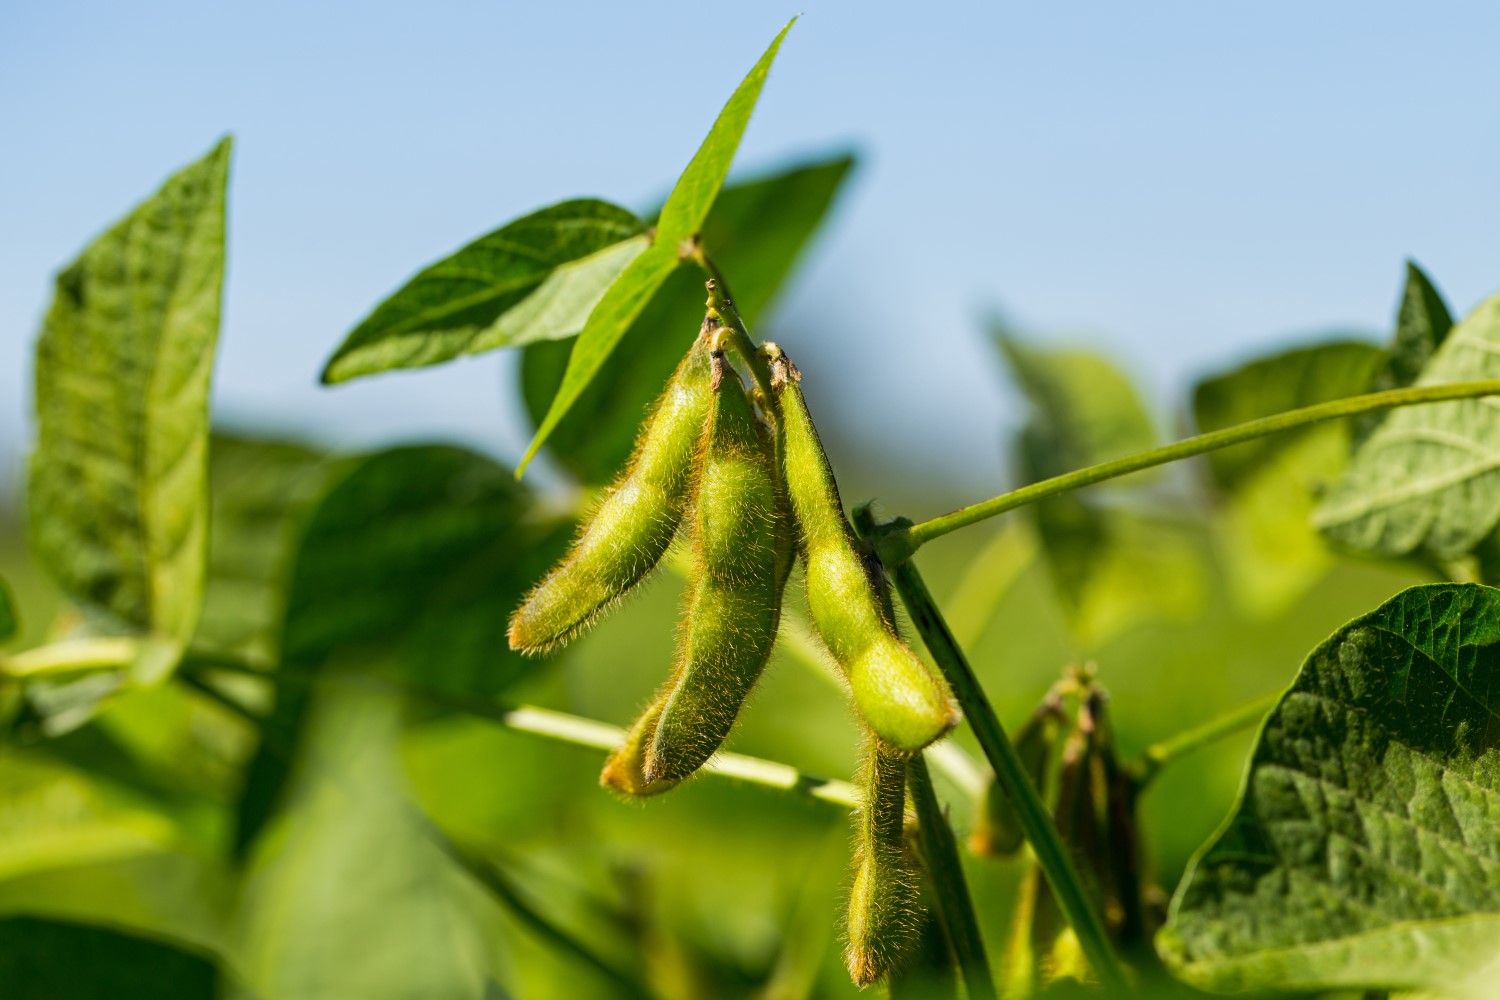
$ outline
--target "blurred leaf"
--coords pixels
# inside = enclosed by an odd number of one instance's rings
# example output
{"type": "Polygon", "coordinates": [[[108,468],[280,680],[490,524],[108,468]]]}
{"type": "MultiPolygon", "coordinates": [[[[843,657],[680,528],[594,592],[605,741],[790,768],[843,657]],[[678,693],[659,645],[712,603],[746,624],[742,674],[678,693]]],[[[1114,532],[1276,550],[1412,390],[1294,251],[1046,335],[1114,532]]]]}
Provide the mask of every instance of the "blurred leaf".
{"type": "Polygon", "coordinates": [[[499,348],[576,334],[604,291],[650,243],[643,223],[627,210],[600,200],[578,199],[550,206],[511,222],[424,269],[374,309],[346,337],[325,368],[322,381],[329,384],[389,370],[427,366],[499,348]]]}
{"type": "MultiPolygon", "coordinates": [[[[479,454],[441,445],[392,448],[350,463],[308,518],[291,572],[281,644],[281,677],[268,730],[287,747],[295,749],[306,699],[306,680],[334,656],[356,659],[367,670],[412,686],[455,694],[494,695],[518,679],[527,662],[509,651],[505,633],[509,614],[524,591],[556,556],[571,526],[535,517],[528,493],[501,467],[479,454]]],[[[264,745],[252,765],[241,807],[239,844],[247,845],[269,813],[286,774],[285,756],[264,745]]]]}
{"type": "MultiPolygon", "coordinates": [[[[1494,529],[1500,513],[1500,407],[1494,399],[1479,398],[1405,407],[1391,413],[1356,451],[1348,468],[1316,510],[1314,523],[1328,538],[1352,550],[1385,556],[1400,556],[1420,550],[1442,560],[1467,554],[1494,529]]],[[[1486,301],[1453,330],[1433,355],[1416,384],[1425,385],[1500,377],[1500,295],[1486,301]]]]}
{"type": "Polygon", "coordinates": [[[1159,944],[1179,975],[1207,989],[1323,990],[1360,987],[1441,989],[1500,954],[1500,838],[1495,837],[1500,770],[1500,591],[1475,585],[1441,584],[1409,588],[1373,612],[1348,624],[1315,649],[1260,733],[1240,801],[1233,815],[1195,861],[1179,889],[1159,944]]]}
{"type": "Polygon", "coordinates": [[[14,602],[8,584],[0,577],[0,644],[14,637],[19,630],[19,621],[14,602]]]}
{"type": "Polygon", "coordinates": [[[277,662],[287,573],[305,518],[334,473],[335,463],[320,452],[296,443],[216,433],[212,439],[210,461],[211,520],[208,568],[203,611],[193,645],[254,663],[268,664],[277,662]]]}
{"type": "Polygon", "coordinates": [[[29,505],[35,554],[73,599],[129,627],[149,630],[181,644],[191,637],[201,602],[208,527],[207,472],[209,386],[218,331],[224,255],[224,213],[230,142],[225,138],[205,157],[172,177],[156,193],[100,237],[57,277],[55,294],[37,346],[36,381],[38,444],[32,460],[29,505]]]}
{"type": "MultiPolygon", "coordinates": [[[[1440,294],[1425,273],[1413,261],[1407,261],[1405,282],[1397,313],[1394,338],[1385,363],[1373,376],[1366,391],[1380,391],[1408,386],[1415,382],[1431,357],[1452,329],[1453,319],[1440,294]]],[[[1377,411],[1358,416],[1353,420],[1356,441],[1362,441],[1390,413],[1377,411]]]]}
{"type": "MultiPolygon", "coordinates": [[[[610,363],[609,377],[594,380],[553,431],[547,449],[581,482],[597,485],[611,481],[626,461],[642,418],[696,333],[705,295],[702,274],[694,268],[675,271],[629,329],[610,363]]],[[[817,231],[854,162],[850,155],[841,155],[830,159],[808,162],[768,176],[724,187],[703,225],[702,240],[733,285],[736,306],[752,329],[781,289],[807,243],[817,231]]],[[[553,342],[530,344],[523,353],[521,383],[526,406],[534,424],[540,424],[563,378],[571,345],[553,342]]]]}
{"type": "Polygon", "coordinates": [[[101,927],[24,917],[0,919],[0,976],[7,1000],[93,1000],[102,996],[118,1000],[210,1000],[217,995],[217,969],[202,957],[163,943],[101,927]]]}
{"type": "MultiPolygon", "coordinates": [[[[1030,513],[1076,641],[1093,650],[1121,630],[1153,617],[1180,618],[1190,615],[1201,604],[1202,570],[1198,552],[1180,528],[1118,509],[1106,508],[1074,491],[1031,504],[1030,513]]],[[[1021,479],[1029,483],[1154,446],[1158,441],[1149,416],[1128,377],[1104,357],[1080,350],[1050,350],[1024,344],[1002,330],[995,335],[1004,360],[1032,406],[1017,441],[1016,458],[1021,479]]]]}
{"type": "Polygon", "coordinates": [[[243,967],[251,990],[266,997],[454,998],[483,996],[486,981],[494,972],[494,909],[429,835],[425,821],[407,799],[394,745],[400,729],[400,705],[393,697],[347,676],[322,685],[299,748],[285,806],[256,847],[245,881],[241,922],[243,967]]]}
{"type": "Polygon", "coordinates": [[[691,249],[690,242],[698,233],[721,188],[780,44],[793,22],[788,22],[727,102],[698,151],[683,172],[663,206],[651,247],[632,260],[591,312],[573,347],[561,383],[518,467],[518,477],[581,395],[591,384],[630,327],[672,271],[691,249]]]}
{"type": "MultiPolygon", "coordinates": [[[[1254,613],[1264,616],[1277,613],[1302,594],[1333,565],[1333,554],[1308,522],[1320,491],[1340,473],[1348,458],[1349,430],[1344,422],[1332,422],[1267,437],[1206,455],[1206,467],[1222,498],[1222,517],[1218,539],[1231,587],[1240,601],[1254,613]]],[[[1291,350],[1256,360],[1197,384],[1193,398],[1195,424],[1201,433],[1280,412],[1361,393],[1384,360],[1385,351],[1356,341],[1334,341],[1291,350]]]]}

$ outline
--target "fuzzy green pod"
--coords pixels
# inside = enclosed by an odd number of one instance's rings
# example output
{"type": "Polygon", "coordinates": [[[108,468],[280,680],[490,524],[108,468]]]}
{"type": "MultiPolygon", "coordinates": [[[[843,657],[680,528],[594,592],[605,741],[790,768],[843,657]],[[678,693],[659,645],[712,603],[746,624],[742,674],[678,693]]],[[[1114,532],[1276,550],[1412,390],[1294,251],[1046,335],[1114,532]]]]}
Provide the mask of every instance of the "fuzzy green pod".
{"type": "Polygon", "coordinates": [[[662,780],[652,781],[645,776],[646,755],[661,712],[663,696],[659,694],[639,717],[627,734],[624,742],[607,759],[600,776],[600,784],[622,795],[638,797],[664,792],[674,786],[677,782],[662,780]]]}
{"type": "Polygon", "coordinates": [[[846,965],[854,983],[862,987],[874,983],[899,966],[913,946],[921,925],[920,871],[905,838],[905,759],[872,739],[867,749],[863,776],[864,802],[858,813],[858,837],[855,852],[855,869],[847,913],[846,965]]]}
{"type": "Polygon", "coordinates": [[[798,543],[806,571],[806,591],[810,615],[827,648],[848,676],[856,708],[878,737],[895,749],[913,754],[941,736],[958,721],[958,714],[943,679],[927,666],[897,634],[885,581],[862,554],[845,516],[835,480],[800,388],[800,374],[778,347],[767,344],[778,408],[784,478],[798,531],[798,543]]]}
{"type": "Polygon", "coordinates": [[[650,574],[670,545],[686,510],[701,432],[713,399],[709,354],[704,334],[700,336],[679,366],[644,424],[625,472],[607,492],[580,532],[568,554],[531,592],[510,619],[508,637],[511,648],[529,654],[546,653],[569,642],[595,621],[602,611],[650,574]]]}
{"type": "MultiPolygon", "coordinates": [[[[1026,721],[1015,735],[1013,742],[1026,774],[1045,799],[1048,777],[1064,719],[1060,697],[1052,692],[1026,721]]],[[[985,785],[969,844],[973,852],[984,857],[1000,857],[1014,854],[1024,842],[1024,833],[1014,806],[992,775],[985,785]]]]}
{"type": "Polygon", "coordinates": [[[715,401],[703,438],[693,517],[695,565],[682,624],[673,674],[664,689],[659,717],[646,753],[644,773],[650,782],[682,780],[702,766],[722,745],[771,654],[779,622],[782,593],[792,560],[791,528],[768,432],[755,414],[738,376],[719,351],[712,358],[715,401]]]}

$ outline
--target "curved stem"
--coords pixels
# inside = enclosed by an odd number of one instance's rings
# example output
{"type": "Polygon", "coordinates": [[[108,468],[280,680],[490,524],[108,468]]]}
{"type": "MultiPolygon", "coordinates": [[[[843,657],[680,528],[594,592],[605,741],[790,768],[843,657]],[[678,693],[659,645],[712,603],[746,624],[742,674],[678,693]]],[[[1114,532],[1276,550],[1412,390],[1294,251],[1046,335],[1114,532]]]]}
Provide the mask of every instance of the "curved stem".
{"type": "Polygon", "coordinates": [[[19,678],[60,675],[93,671],[125,668],[132,664],[141,651],[141,641],[134,638],[116,636],[67,639],[34,648],[9,656],[0,655],[0,676],[19,678]]]}
{"type": "Polygon", "coordinates": [[[952,830],[935,794],[924,756],[918,754],[908,766],[908,783],[916,809],[919,827],[919,843],[942,927],[957,961],[970,1000],[994,1000],[996,992],[979,925],[952,830]]]}
{"type": "Polygon", "coordinates": [[[1156,777],[1160,770],[1177,759],[1204,746],[1241,730],[1258,724],[1282,697],[1281,691],[1253,700],[1218,717],[1154,744],[1147,748],[1130,767],[1137,787],[1143,787],[1156,777]]]}
{"type": "Polygon", "coordinates": [[[749,370],[768,405],[775,397],[772,387],[771,371],[766,358],[759,350],[749,332],[747,326],[734,304],[728,284],[714,262],[698,246],[690,259],[710,276],[707,286],[710,307],[720,318],[730,332],[729,344],[749,370]]]}
{"type": "Polygon", "coordinates": [[[1354,396],[1292,410],[1202,434],[1167,445],[1046,479],[925,521],[891,527],[876,539],[882,560],[890,567],[906,561],[925,543],[959,529],[1047,497],[1244,442],[1318,423],[1382,409],[1500,394],[1500,379],[1481,380],[1402,388],[1354,396]]]}
{"type": "MultiPolygon", "coordinates": [[[[1107,992],[1112,995],[1126,992],[1127,979],[1103,921],[1032,782],[971,667],[913,563],[907,561],[887,569],[916,629],[946,678],[1001,787],[1013,805],[1027,839],[1065,917],[1073,928],[1081,949],[1107,992]]],[[[874,526],[869,510],[863,507],[855,512],[855,526],[868,537],[874,526]]]]}

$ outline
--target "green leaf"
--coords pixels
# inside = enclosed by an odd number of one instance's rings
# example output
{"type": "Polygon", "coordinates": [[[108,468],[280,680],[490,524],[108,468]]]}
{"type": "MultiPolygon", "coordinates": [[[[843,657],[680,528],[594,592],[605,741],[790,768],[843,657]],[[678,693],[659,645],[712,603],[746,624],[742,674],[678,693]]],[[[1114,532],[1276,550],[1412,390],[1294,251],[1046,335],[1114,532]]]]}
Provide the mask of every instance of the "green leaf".
{"type": "Polygon", "coordinates": [[[210,464],[211,521],[208,570],[203,609],[193,646],[254,663],[277,663],[285,594],[290,562],[306,518],[327,487],[337,463],[319,451],[294,442],[217,433],[212,438],[210,464]]]}
{"type": "Polygon", "coordinates": [[[367,1000],[415,997],[481,997],[493,965],[494,909],[430,835],[425,820],[404,793],[406,783],[397,756],[401,706],[391,695],[347,677],[322,684],[299,750],[285,808],[258,844],[247,873],[241,917],[243,967],[254,994],[270,997],[358,997],[367,1000]]]}
{"type": "Polygon", "coordinates": [[[37,556],[69,596],[89,610],[106,613],[112,626],[148,630],[180,644],[192,635],[201,603],[208,528],[207,466],[209,386],[218,332],[224,256],[225,196],[231,144],[227,138],[202,159],[170,178],[160,190],[101,236],[60,273],[37,347],[35,391],[39,440],[32,460],[29,501],[32,539],[37,556]]]}
{"type": "MultiPolygon", "coordinates": [[[[1390,414],[1356,451],[1348,468],[1316,510],[1313,523],[1331,540],[1356,551],[1391,557],[1421,551],[1442,560],[1467,554],[1495,528],[1500,512],[1500,402],[1488,397],[1401,408],[1390,414]]],[[[1416,384],[1428,385],[1500,376],[1500,295],[1486,301],[1453,330],[1433,355],[1416,384]]]]}
{"type": "MultiPolygon", "coordinates": [[[[1104,507],[1076,492],[1032,504],[1030,514],[1076,642],[1093,650],[1119,632],[1148,618],[1180,619],[1191,615],[1201,603],[1203,576],[1199,552],[1180,528],[1127,510],[1104,507]]],[[[1024,481],[1034,481],[1154,446],[1157,440],[1152,421],[1129,378],[1108,359],[1082,350],[1038,348],[997,329],[996,338],[1001,354],[1032,406],[1016,445],[1017,472],[1024,481]]]]}
{"type": "Polygon", "coordinates": [[[19,620],[14,601],[7,583],[0,577],[0,644],[14,637],[19,630],[19,620]]]}
{"type": "MultiPolygon", "coordinates": [[[[1341,472],[1347,461],[1350,434],[1345,422],[1331,422],[1209,453],[1205,464],[1220,498],[1216,537],[1232,591],[1256,615],[1267,616],[1282,611],[1334,565],[1333,553],[1308,521],[1319,495],[1341,472]]],[[[1334,341],[1296,349],[1255,360],[1229,372],[1199,382],[1192,401],[1197,429],[1202,433],[1275,413],[1361,393],[1387,356],[1377,347],[1353,341],[1334,341]]]]}
{"type": "MultiPolygon", "coordinates": [[[[290,575],[281,640],[281,673],[293,675],[293,682],[280,684],[268,726],[274,739],[295,747],[306,704],[305,678],[319,672],[330,659],[352,657],[366,669],[408,685],[450,694],[492,697],[527,671],[527,661],[507,650],[507,618],[522,593],[558,554],[572,525],[534,516],[529,495],[502,467],[475,453],[440,445],[393,448],[349,463],[306,520],[290,575]]],[[[286,777],[286,751],[264,744],[252,764],[241,806],[239,844],[248,845],[273,806],[286,777]]]]}
{"type": "MultiPolygon", "coordinates": [[[[1373,375],[1365,391],[1378,391],[1404,387],[1414,383],[1433,354],[1452,329],[1452,317],[1440,294],[1425,273],[1413,261],[1407,261],[1405,281],[1395,320],[1395,334],[1384,363],[1373,375]]],[[[1354,443],[1360,443],[1389,415],[1389,411],[1376,411],[1359,415],[1352,420],[1354,443]]]]}
{"type": "Polygon", "coordinates": [[[1177,893],[1160,945],[1179,976],[1213,990],[1323,990],[1349,988],[1443,989],[1500,954],[1500,630],[1500,591],[1472,584],[1439,584],[1408,589],[1378,609],[1346,625],[1314,651],[1260,732],[1240,799],[1226,825],[1194,862],[1177,893]]]}
{"type": "MultiPolygon", "coordinates": [[[[593,380],[548,440],[548,451],[582,482],[600,485],[611,480],[627,459],[643,414],[659,393],[698,329],[695,320],[704,300],[703,275],[694,268],[675,271],[628,330],[610,364],[609,377],[593,380]]],[[[853,156],[842,155],[794,166],[771,175],[726,186],[704,222],[701,239],[723,271],[733,277],[736,306],[752,330],[770,306],[823,220],[854,163],[853,156]]],[[[552,342],[529,345],[522,354],[521,379],[523,397],[534,424],[541,423],[565,372],[570,344],[552,342]]]]}
{"type": "Polygon", "coordinates": [[[629,211],[601,200],[579,199],[554,205],[513,221],[422,270],[376,308],[350,332],[326,366],[322,378],[327,385],[385,371],[433,365],[461,356],[576,334],[607,288],[650,243],[644,224],[629,211]]]}
{"type": "Polygon", "coordinates": [[[663,206],[651,247],[633,260],[595,306],[574,345],[559,389],[516,470],[519,477],[558,424],[594,379],[635,320],[678,263],[693,252],[692,243],[719,192],[774,59],[795,18],[784,27],[727,102],[701,146],[683,172],[663,206]]]}
{"type": "Polygon", "coordinates": [[[202,957],[156,941],[101,927],[28,917],[13,917],[0,920],[0,982],[4,982],[7,1000],[92,1000],[104,996],[117,1000],[210,1000],[217,995],[217,969],[202,957]]]}

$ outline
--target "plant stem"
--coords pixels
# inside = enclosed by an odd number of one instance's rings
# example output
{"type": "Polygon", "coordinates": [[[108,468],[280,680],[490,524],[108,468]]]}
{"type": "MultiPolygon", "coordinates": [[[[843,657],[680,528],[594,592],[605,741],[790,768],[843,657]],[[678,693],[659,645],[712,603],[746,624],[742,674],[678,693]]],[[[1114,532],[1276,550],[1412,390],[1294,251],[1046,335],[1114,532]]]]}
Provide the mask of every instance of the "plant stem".
{"type": "MultiPolygon", "coordinates": [[[[439,693],[367,676],[361,681],[382,684],[409,698],[501,724],[510,729],[564,743],[611,752],[623,744],[626,734],[624,729],[599,721],[532,705],[506,705],[439,693]]],[[[783,763],[732,753],[718,754],[700,770],[706,773],[779,790],[791,791],[846,808],[856,808],[861,800],[857,789],[849,782],[810,775],[783,763]]],[[[286,683],[290,677],[228,660],[195,656],[180,669],[190,677],[219,670],[257,677],[271,683],[286,683]]],[[[312,678],[298,681],[313,684],[312,678]]]]}
{"type": "MultiPolygon", "coordinates": [[[[1098,911],[1087,891],[1042,801],[967,660],[913,563],[909,561],[887,568],[915,626],[936,663],[941,668],[995,774],[996,780],[1014,807],[1023,830],[1062,911],[1073,928],[1081,948],[1103,986],[1112,994],[1125,992],[1127,980],[1098,911]]],[[[875,524],[867,507],[856,510],[854,524],[868,538],[875,524]]]]}
{"type": "Polygon", "coordinates": [[[925,758],[920,754],[913,758],[908,768],[908,784],[915,804],[919,827],[919,842],[942,927],[958,963],[970,1000],[994,1000],[996,992],[977,917],[966,881],[953,832],[936,797],[925,758]]]}
{"type": "Polygon", "coordinates": [[[1292,410],[1191,437],[1184,440],[1046,479],[925,521],[892,527],[875,540],[883,562],[892,567],[908,560],[923,544],[956,530],[1050,496],[1244,442],[1326,421],[1383,409],[1500,394],[1500,378],[1433,385],[1408,387],[1354,396],[1292,410]]]}
{"type": "Polygon", "coordinates": [[[130,637],[92,637],[67,639],[34,648],[9,656],[0,656],[0,676],[23,678],[85,672],[96,670],[118,669],[130,666],[141,651],[141,641],[130,637]]]}
{"type": "Polygon", "coordinates": [[[743,319],[734,304],[728,284],[715,264],[699,246],[695,251],[691,259],[710,276],[707,286],[710,306],[719,316],[731,333],[729,342],[751,373],[768,406],[774,398],[769,364],[754,342],[743,319]]]}
{"type": "Polygon", "coordinates": [[[1137,786],[1143,787],[1156,777],[1160,770],[1175,760],[1212,742],[1259,723],[1281,698],[1281,691],[1253,700],[1218,717],[1154,744],[1144,750],[1130,768],[1137,786]]]}

